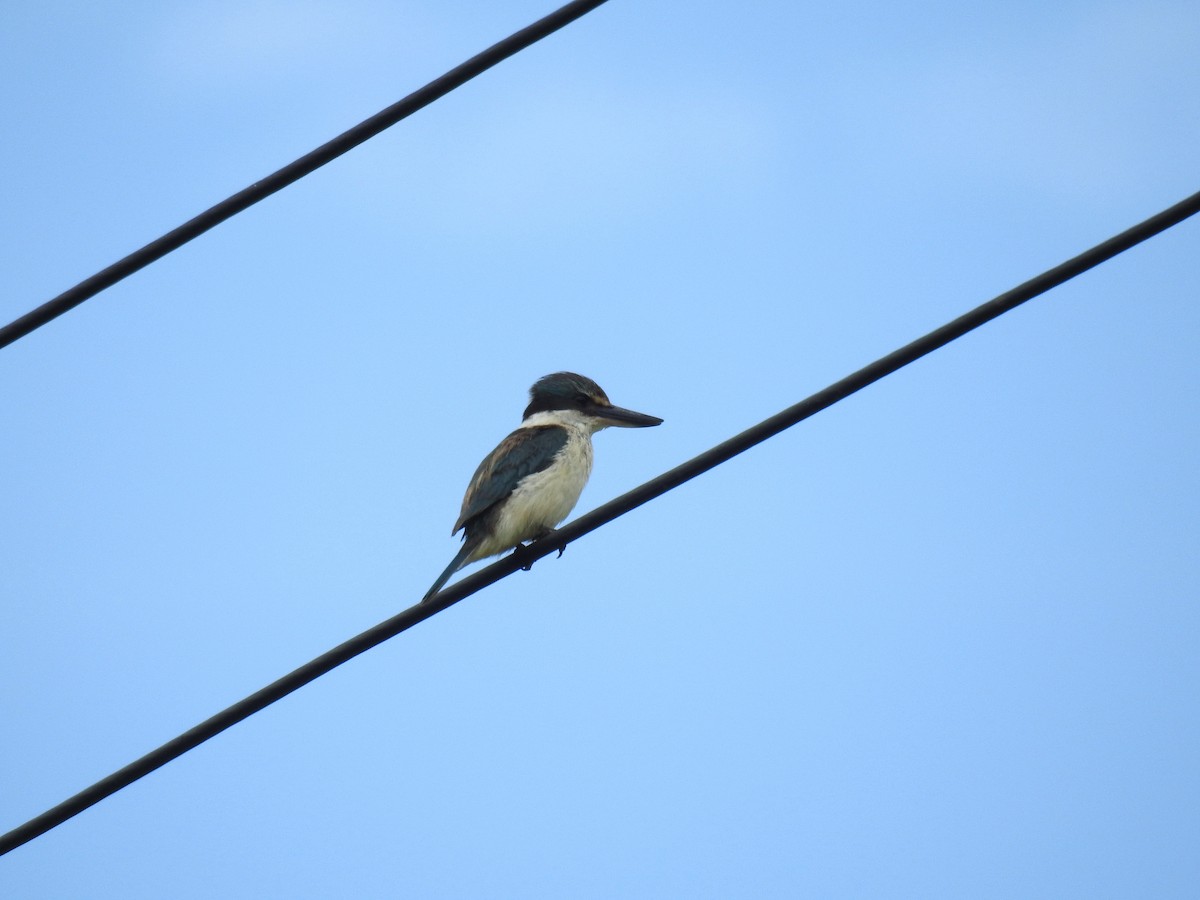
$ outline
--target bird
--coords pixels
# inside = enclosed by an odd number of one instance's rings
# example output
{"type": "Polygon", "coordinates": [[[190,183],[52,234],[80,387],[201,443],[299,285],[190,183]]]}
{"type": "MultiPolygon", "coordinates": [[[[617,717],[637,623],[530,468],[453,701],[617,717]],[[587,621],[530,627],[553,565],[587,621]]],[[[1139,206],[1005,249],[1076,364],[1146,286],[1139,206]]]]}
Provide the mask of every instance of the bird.
{"type": "Polygon", "coordinates": [[[528,541],[548,537],[573,509],[589,477],[593,462],[592,434],[610,426],[640,428],[660,425],[663,419],[613,405],[596,381],[573,372],[558,372],[539,378],[529,390],[529,401],[518,428],[510,434],[479,464],[466,491],[452,535],[463,532],[463,545],[420,602],[429,602],[456,571],[475,561],[523,546],[528,541]]]}

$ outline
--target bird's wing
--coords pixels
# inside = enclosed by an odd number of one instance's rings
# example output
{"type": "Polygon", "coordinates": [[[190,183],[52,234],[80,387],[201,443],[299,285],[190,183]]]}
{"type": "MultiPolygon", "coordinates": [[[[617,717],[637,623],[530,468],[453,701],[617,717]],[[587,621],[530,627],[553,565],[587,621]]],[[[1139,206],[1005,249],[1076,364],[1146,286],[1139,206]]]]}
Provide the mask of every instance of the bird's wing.
{"type": "Polygon", "coordinates": [[[565,429],[554,424],[518,429],[508,436],[481,463],[474,474],[463,501],[461,513],[452,533],[456,533],[469,521],[509,496],[521,481],[528,476],[548,468],[557,454],[566,445],[568,436],[565,429]]]}

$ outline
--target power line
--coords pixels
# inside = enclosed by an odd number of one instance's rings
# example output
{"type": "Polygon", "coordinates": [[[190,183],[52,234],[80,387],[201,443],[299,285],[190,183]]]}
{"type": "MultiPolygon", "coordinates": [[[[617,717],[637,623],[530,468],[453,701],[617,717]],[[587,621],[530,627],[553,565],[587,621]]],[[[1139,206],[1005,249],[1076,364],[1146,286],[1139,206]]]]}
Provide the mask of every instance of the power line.
{"type": "Polygon", "coordinates": [[[451,585],[429,601],[410,608],[343,643],[205,721],[0,838],[0,856],[33,839],[347,661],[548,554],[762,442],[1018,306],[1200,212],[1200,193],[1196,193],[1166,210],[997,297],[707,451],[578,518],[557,531],[553,541],[537,542],[451,585]]]}
{"type": "Polygon", "coordinates": [[[312,172],[426,106],[490,68],[600,6],[605,0],[573,0],[547,16],[520,30],[452,69],[401,100],[379,112],[307,154],[242,190],[10,323],[0,328],[0,348],[5,347],[235,215],[312,172]]]}

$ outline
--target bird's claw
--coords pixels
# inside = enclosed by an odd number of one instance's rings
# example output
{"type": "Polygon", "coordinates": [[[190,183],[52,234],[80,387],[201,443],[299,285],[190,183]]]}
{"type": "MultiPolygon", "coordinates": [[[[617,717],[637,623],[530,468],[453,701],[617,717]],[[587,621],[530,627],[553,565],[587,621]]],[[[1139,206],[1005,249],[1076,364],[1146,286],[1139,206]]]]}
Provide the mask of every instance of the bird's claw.
{"type": "Polygon", "coordinates": [[[522,571],[531,571],[534,560],[529,557],[529,545],[523,544],[518,544],[514,549],[514,557],[523,558],[525,561],[519,566],[522,571]]]}
{"type": "Polygon", "coordinates": [[[514,549],[514,556],[520,555],[526,557],[525,562],[519,566],[524,571],[530,571],[535,560],[529,557],[532,548],[535,543],[549,542],[551,547],[558,550],[557,558],[561,558],[566,548],[566,542],[552,540],[557,534],[557,529],[548,529],[538,535],[528,544],[518,544],[514,549]]]}
{"type": "Polygon", "coordinates": [[[556,541],[552,540],[558,536],[558,531],[555,529],[547,529],[543,534],[539,535],[537,540],[540,542],[549,542],[550,546],[558,551],[557,559],[562,557],[566,547],[566,542],[560,540],[556,541]]]}

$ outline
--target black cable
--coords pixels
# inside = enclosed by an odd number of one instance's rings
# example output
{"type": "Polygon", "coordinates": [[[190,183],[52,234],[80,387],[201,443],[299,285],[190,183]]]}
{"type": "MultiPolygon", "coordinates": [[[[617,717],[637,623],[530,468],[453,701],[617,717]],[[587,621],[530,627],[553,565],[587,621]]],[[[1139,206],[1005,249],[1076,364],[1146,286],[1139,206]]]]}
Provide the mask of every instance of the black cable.
{"type": "Polygon", "coordinates": [[[743,452],[995,318],[1199,212],[1200,192],[1143,222],[978,307],[730,439],[559,528],[553,540],[535,543],[449,586],[426,603],[416,605],[345,642],[226,709],[58,805],[0,837],[0,855],[22,845],[354,657],[404,631],[470,595],[626,513],[743,452]]]}
{"type": "Polygon", "coordinates": [[[574,0],[549,15],[507,37],[404,98],[263,179],[242,190],[10,323],[0,328],[0,349],[10,344],[235,215],[312,172],[436,100],[502,61],[593,10],[607,0],[574,0]]]}

